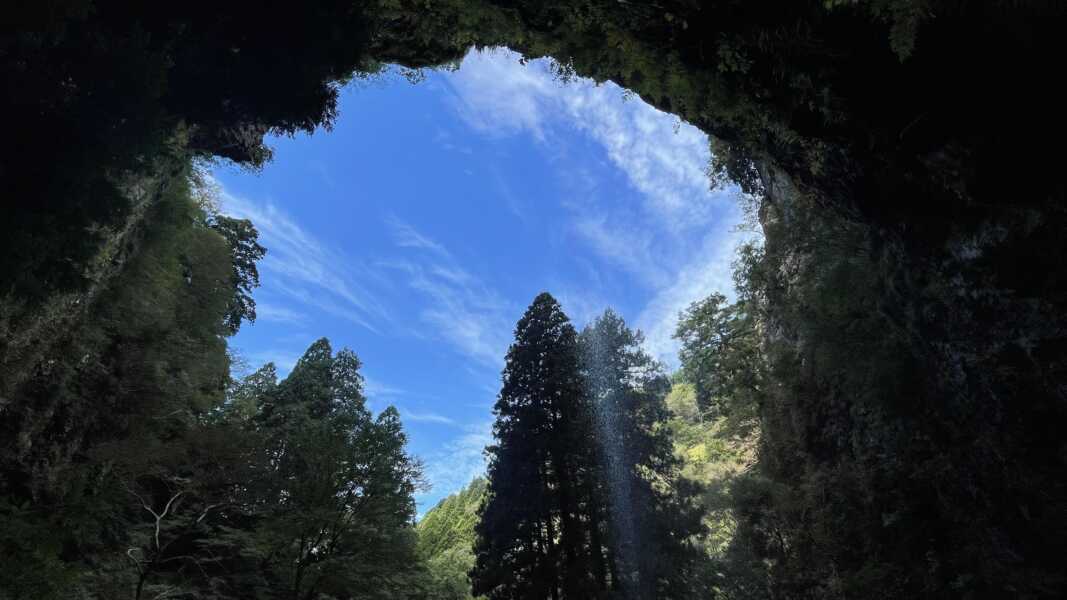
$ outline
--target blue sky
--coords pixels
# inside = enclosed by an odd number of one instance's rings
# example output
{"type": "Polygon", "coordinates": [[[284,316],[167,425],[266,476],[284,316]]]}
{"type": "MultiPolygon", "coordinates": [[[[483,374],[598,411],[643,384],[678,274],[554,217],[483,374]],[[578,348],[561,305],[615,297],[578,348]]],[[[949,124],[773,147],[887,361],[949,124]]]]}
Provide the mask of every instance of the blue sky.
{"type": "Polygon", "coordinates": [[[326,335],[336,348],[351,347],[362,359],[371,408],[399,407],[412,452],[423,460],[432,489],[418,496],[421,512],[481,472],[504,355],[516,321],[537,293],[550,291],[579,327],[610,306],[645,333],[648,350],[673,368],[678,363],[672,334],[680,309],[713,291],[731,292],[730,263],[740,239],[753,234],[737,231],[742,219],[734,189],[710,193],[704,171],[709,156],[706,136],[673,116],[656,110],[614,85],[581,80],[559,83],[544,60],[521,63],[513,52],[499,50],[470,54],[456,71],[428,72],[425,80],[414,85],[395,75],[357,82],[342,91],[339,119],[333,131],[273,140],[275,159],[258,174],[221,166],[214,171],[225,212],[254,220],[268,254],[260,266],[262,285],[255,293],[259,318],[231,342],[253,369],[271,360],[284,375],[313,340],[326,335]]]}

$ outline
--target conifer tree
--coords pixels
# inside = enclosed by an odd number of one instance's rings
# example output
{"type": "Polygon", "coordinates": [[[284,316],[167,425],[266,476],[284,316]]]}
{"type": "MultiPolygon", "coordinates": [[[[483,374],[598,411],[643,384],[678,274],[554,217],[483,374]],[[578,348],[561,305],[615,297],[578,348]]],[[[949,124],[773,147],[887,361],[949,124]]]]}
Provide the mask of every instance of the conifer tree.
{"type": "Polygon", "coordinates": [[[585,450],[589,468],[589,518],[594,547],[593,555],[606,558],[613,598],[696,598],[706,589],[702,557],[692,540],[701,531],[700,512],[695,503],[696,486],[682,477],[666,422],[669,417],[664,399],[671,386],[662,365],[642,349],[643,335],[628,328],[623,319],[610,308],[582,331],[579,339],[582,373],[591,407],[593,428],[587,438],[597,442],[585,450]]]}
{"type": "Polygon", "coordinates": [[[494,444],[487,449],[490,456],[488,491],[477,530],[476,564],[471,576],[475,595],[483,594],[492,600],[510,598],[595,598],[588,553],[587,519],[581,514],[585,501],[579,475],[581,453],[573,451],[587,441],[584,388],[580,373],[576,332],[556,300],[545,292],[537,297],[516,326],[515,341],[508,350],[502,388],[495,406],[494,444]]]}
{"type": "Polygon", "coordinates": [[[320,597],[357,598],[369,597],[416,565],[414,537],[410,526],[414,516],[413,494],[420,477],[418,463],[405,453],[406,440],[396,410],[390,406],[375,418],[366,408],[359,359],[347,348],[334,354],[326,338],[312,344],[287,378],[275,386],[259,384],[258,414],[251,420],[262,440],[259,478],[251,492],[261,504],[262,521],[255,530],[255,543],[267,588],[261,592],[267,598],[300,600],[320,597]]]}

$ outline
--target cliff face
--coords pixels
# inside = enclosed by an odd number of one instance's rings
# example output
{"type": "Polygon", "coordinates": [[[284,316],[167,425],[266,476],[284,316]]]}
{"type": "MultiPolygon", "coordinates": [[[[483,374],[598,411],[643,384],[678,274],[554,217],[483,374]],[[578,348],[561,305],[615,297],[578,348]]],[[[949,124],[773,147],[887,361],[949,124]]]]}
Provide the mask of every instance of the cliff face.
{"type": "Polygon", "coordinates": [[[46,354],[57,350],[55,345],[77,325],[100,295],[122,271],[128,260],[137,252],[146,214],[170,182],[173,174],[161,172],[153,176],[130,178],[119,186],[129,206],[124,218],[113,224],[98,227],[94,233],[103,241],[87,262],[79,268],[85,283],[80,289],[51,294],[41,302],[31,302],[10,293],[0,299],[0,414],[2,414],[7,398],[36,370],[47,376],[48,364],[42,362],[46,354]]]}
{"type": "Polygon", "coordinates": [[[784,596],[814,594],[820,597],[869,597],[869,586],[877,586],[887,598],[918,595],[1054,597],[1065,585],[1053,558],[1067,552],[1062,516],[1067,508],[1067,490],[1062,479],[1067,447],[1060,432],[1067,419],[1063,385],[1064,301],[1055,268],[1030,273],[1041,251],[1062,252],[1050,233],[1063,227],[1059,206],[1014,208],[972,225],[955,226],[937,247],[838,210],[810,192],[804,194],[782,170],[766,163],[759,167],[765,193],[760,215],[767,242],[761,267],[765,347],[774,381],[761,409],[763,435],[758,472],[769,483],[765,496],[738,509],[765,517],[746,521],[741,540],[766,540],[762,554],[773,562],[767,577],[784,596]]]}

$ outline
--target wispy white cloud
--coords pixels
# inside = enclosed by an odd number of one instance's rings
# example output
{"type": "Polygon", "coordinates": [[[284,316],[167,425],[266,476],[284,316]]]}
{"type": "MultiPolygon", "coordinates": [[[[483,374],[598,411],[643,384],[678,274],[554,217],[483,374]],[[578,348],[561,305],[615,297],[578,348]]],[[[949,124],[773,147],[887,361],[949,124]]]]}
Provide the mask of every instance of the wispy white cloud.
{"type": "Polygon", "coordinates": [[[539,139],[545,140],[544,124],[547,118],[546,111],[552,109],[543,100],[553,95],[552,87],[561,84],[535,70],[514,68],[520,57],[512,51],[501,49],[491,49],[469,53],[460,68],[450,79],[455,87],[455,103],[461,117],[473,128],[492,136],[510,135],[522,131],[530,132],[539,139]],[[478,98],[472,92],[479,89],[478,98]]]}
{"type": "Polygon", "coordinates": [[[466,425],[462,434],[447,441],[441,449],[426,459],[425,474],[433,489],[421,496],[438,498],[457,491],[465,486],[476,477],[484,475],[487,463],[484,452],[485,448],[492,440],[492,421],[487,421],[466,425]]]}
{"type": "Polygon", "coordinates": [[[230,215],[251,220],[260,232],[260,241],[268,250],[267,256],[260,262],[261,268],[271,274],[264,287],[284,294],[310,309],[327,312],[347,319],[360,326],[375,332],[381,331],[377,323],[388,322],[388,312],[374,294],[356,281],[368,274],[367,269],[359,262],[325,245],[285,213],[270,202],[254,202],[221,189],[222,210],[230,215]]]}
{"type": "Polygon", "coordinates": [[[390,216],[386,221],[392,230],[394,235],[395,243],[401,247],[433,251],[444,256],[450,256],[443,246],[420,233],[410,225],[394,216],[390,216]]]}
{"type": "Polygon", "coordinates": [[[492,289],[460,266],[458,262],[444,246],[419,232],[412,226],[394,217],[390,219],[398,247],[425,251],[409,259],[393,260],[383,264],[403,274],[409,288],[422,296],[425,301],[419,315],[422,322],[429,330],[430,335],[444,340],[461,352],[484,366],[498,368],[502,363],[511,326],[508,320],[510,305],[492,289]]]}
{"type": "Polygon", "coordinates": [[[528,216],[522,200],[503,176],[498,168],[494,165],[490,165],[490,170],[492,174],[494,185],[497,191],[497,195],[505,204],[511,213],[521,221],[526,221],[528,216]]]}
{"type": "Polygon", "coordinates": [[[409,409],[401,403],[396,402],[414,394],[404,389],[385,382],[373,376],[364,373],[364,393],[368,400],[369,405],[375,410],[381,410],[390,404],[394,405],[400,413],[402,420],[407,423],[417,422],[456,426],[456,422],[453,418],[431,411],[421,411],[409,409]]]}
{"type": "Polygon", "coordinates": [[[322,289],[315,285],[305,286],[287,279],[281,271],[276,271],[275,275],[282,275],[272,279],[269,286],[270,290],[306,306],[317,312],[326,313],[349,321],[376,333],[380,333],[380,329],[372,323],[368,315],[357,306],[353,306],[330,295],[321,293],[322,289]]]}
{"type": "Polygon", "coordinates": [[[611,306],[611,302],[594,286],[589,289],[578,288],[569,284],[560,284],[551,287],[553,295],[560,303],[564,311],[570,318],[575,327],[580,329],[591,322],[611,306]]]}
{"type": "Polygon", "coordinates": [[[307,164],[308,169],[320,179],[325,186],[331,189],[337,189],[338,185],[335,179],[331,173],[327,165],[323,162],[319,160],[309,160],[307,164]]]}
{"type": "MultiPolygon", "coordinates": [[[[677,345],[672,337],[680,310],[713,291],[732,292],[731,264],[735,247],[743,237],[734,230],[742,217],[734,199],[737,190],[710,191],[705,169],[710,157],[708,139],[700,130],[648,105],[611,82],[600,84],[581,78],[562,83],[556,80],[551,63],[544,60],[521,62],[518,54],[505,50],[469,53],[459,70],[449,77],[461,117],[475,129],[491,136],[529,134],[557,157],[562,179],[574,192],[561,202],[571,213],[570,230],[607,262],[631,274],[652,296],[634,322],[645,331],[648,350],[671,365],[677,365],[677,345]],[[602,148],[609,163],[624,174],[635,195],[625,198],[602,191],[595,177],[583,167],[572,167],[561,137],[575,130],[581,131],[602,148]]],[[[566,306],[587,318],[600,297],[594,291],[568,294],[566,306]]]]}
{"type": "Polygon", "coordinates": [[[694,253],[693,257],[677,271],[671,284],[659,290],[647,304],[637,317],[635,325],[645,333],[645,344],[650,353],[674,369],[678,366],[677,354],[680,344],[672,338],[677,326],[679,313],[695,301],[703,298],[714,292],[721,293],[732,299],[736,296],[732,276],[732,265],[738,245],[756,239],[755,234],[739,231],[734,228],[720,228],[717,232],[706,236],[701,247],[694,253]]]}
{"type": "Polygon", "coordinates": [[[294,324],[303,324],[307,322],[308,318],[306,314],[284,306],[266,302],[258,301],[256,305],[256,311],[257,321],[264,321],[294,324]]]}
{"type": "MultiPolygon", "coordinates": [[[[375,333],[443,340],[482,367],[499,368],[507,345],[512,316],[509,305],[489,286],[466,270],[445,246],[396,216],[387,216],[384,221],[400,254],[364,263],[324,244],[295,220],[269,202],[254,202],[222,190],[222,207],[226,213],[253,221],[260,232],[260,241],[268,250],[267,256],[260,264],[264,273],[264,290],[273,301],[260,303],[260,316],[265,320],[302,326],[313,314],[322,313],[344,319],[375,333]],[[419,324],[398,323],[384,307],[396,301],[400,292],[417,301],[413,310],[419,317],[419,324]]],[[[368,394],[383,396],[382,389],[376,390],[369,383],[368,394]]]]}
{"type": "Polygon", "coordinates": [[[363,387],[365,395],[369,398],[374,399],[382,399],[396,397],[406,394],[405,390],[391,385],[371,376],[364,374],[364,383],[363,387]]]}
{"type": "Polygon", "coordinates": [[[457,152],[462,154],[473,155],[473,149],[465,144],[457,143],[454,139],[451,133],[444,129],[438,128],[435,133],[434,138],[434,142],[443,150],[450,152],[457,152]]]}
{"type": "Polygon", "coordinates": [[[670,260],[665,255],[665,249],[659,247],[656,234],[625,218],[610,218],[608,213],[595,213],[591,211],[583,211],[574,217],[573,228],[582,235],[595,251],[605,259],[623,268],[638,278],[639,282],[653,288],[663,287],[669,280],[670,260]]]}
{"type": "Polygon", "coordinates": [[[564,83],[556,79],[550,62],[546,60],[522,62],[519,54],[503,49],[469,53],[458,71],[449,78],[456,93],[457,107],[464,120],[480,131],[494,135],[503,135],[526,132],[543,141],[551,141],[556,135],[553,130],[582,130],[603,147],[609,160],[623,172],[632,186],[644,196],[644,209],[662,223],[677,231],[702,227],[712,220],[715,208],[725,197],[709,193],[705,168],[711,156],[706,135],[677,117],[658,110],[611,82],[599,84],[589,79],[576,78],[564,83]]]}
{"type": "Polygon", "coordinates": [[[455,425],[457,421],[446,416],[432,412],[419,412],[406,409],[400,409],[401,416],[405,421],[435,423],[449,425],[455,425]]]}
{"type": "Polygon", "coordinates": [[[302,352],[296,352],[271,349],[254,351],[244,357],[250,364],[252,370],[258,369],[259,367],[268,363],[274,363],[280,378],[284,378],[292,370],[296,363],[302,357],[302,352]]]}

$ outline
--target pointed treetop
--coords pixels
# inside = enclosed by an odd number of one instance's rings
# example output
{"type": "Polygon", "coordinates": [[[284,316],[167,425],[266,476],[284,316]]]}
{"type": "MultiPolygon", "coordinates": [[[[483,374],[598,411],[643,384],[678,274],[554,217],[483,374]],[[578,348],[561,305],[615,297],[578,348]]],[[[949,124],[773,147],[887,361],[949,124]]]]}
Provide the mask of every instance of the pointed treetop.
{"type": "Polygon", "coordinates": [[[547,332],[554,331],[558,335],[557,328],[570,325],[570,320],[564,312],[559,302],[548,292],[542,292],[536,297],[516,324],[515,333],[516,341],[524,340],[537,332],[547,332]]]}

